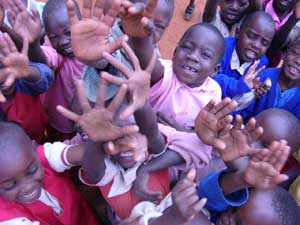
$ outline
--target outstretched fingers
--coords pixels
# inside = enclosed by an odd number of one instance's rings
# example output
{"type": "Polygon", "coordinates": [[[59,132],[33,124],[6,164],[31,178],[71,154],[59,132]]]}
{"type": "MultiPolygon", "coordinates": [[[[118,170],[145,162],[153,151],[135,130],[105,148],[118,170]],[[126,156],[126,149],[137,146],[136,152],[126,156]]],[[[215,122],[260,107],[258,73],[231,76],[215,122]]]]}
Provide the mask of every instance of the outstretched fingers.
{"type": "Polygon", "coordinates": [[[96,20],[100,21],[102,19],[103,15],[104,8],[105,6],[105,2],[107,1],[103,0],[96,0],[94,7],[93,14],[93,18],[96,20]]]}
{"type": "Polygon", "coordinates": [[[112,101],[107,108],[107,110],[108,110],[114,114],[117,112],[121,105],[125,97],[127,92],[127,87],[128,89],[127,85],[123,84],[124,85],[121,85],[116,95],[113,99],[112,101]]]}
{"type": "Polygon", "coordinates": [[[82,80],[76,80],[75,83],[76,88],[78,97],[78,100],[84,114],[85,113],[86,113],[90,111],[91,109],[91,107],[85,94],[85,92],[83,82],[82,80]]]}
{"type": "Polygon", "coordinates": [[[104,59],[105,59],[116,68],[119,70],[125,75],[129,78],[131,75],[132,71],[125,65],[120,62],[114,57],[110,54],[106,52],[102,52],[104,53],[102,54],[104,59]]]}
{"type": "Polygon", "coordinates": [[[102,72],[101,75],[101,77],[107,81],[116,85],[121,86],[123,84],[127,84],[127,80],[126,79],[115,76],[107,72],[102,72]]]}
{"type": "Polygon", "coordinates": [[[62,115],[70,120],[74,121],[76,123],[79,121],[80,117],[80,116],[73,112],[60,105],[59,104],[56,108],[58,112],[60,112],[62,115]]]}
{"type": "Polygon", "coordinates": [[[148,65],[146,69],[147,72],[151,74],[155,66],[157,59],[157,55],[155,51],[153,51],[152,56],[148,65]]]}
{"type": "Polygon", "coordinates": [[[71,25],[75,25],[74,24],[78,23],[79,20],[76,13],[76,10],[74,2],[72,0],[68,0],[67,3],[67,7],[68,13],[70,20],[71,25]]]}
{"type": "Polygon", "coordinates": [[[111,4],[111,6],[108,11],[105,15],[103,19],[103,21],[107,26],[111,28],[113,25],[120,11],[121,5],[121,1],[119,0],[113,0],[111,4]]]}
{"type": "Polygon", "coordinates": [[[128,57],[134,68],[134,70],[141,70],[141,69],[140,65],[139,60],[132,49],[131,48],[126,42],[123,42],[122,45],[123,49],[125,50],[126,54],[128,57]]]}

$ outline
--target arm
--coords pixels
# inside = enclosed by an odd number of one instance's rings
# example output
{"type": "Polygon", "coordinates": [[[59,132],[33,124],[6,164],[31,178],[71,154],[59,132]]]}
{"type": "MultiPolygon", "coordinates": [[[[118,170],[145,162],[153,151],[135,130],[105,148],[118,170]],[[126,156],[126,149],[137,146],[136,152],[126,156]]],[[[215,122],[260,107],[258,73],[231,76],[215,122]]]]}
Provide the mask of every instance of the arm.
{"type": "Polygon", "coordinates": [[[211,21],[215,18],[217,11],[219,0],[207,0],[206,3],[204,10],[203,16],[202,18],[203,22],[209,22],[207,23],[213,22],[211,21]]]}
{"type": "MultiPolygon", "coordinates": [[[[142,68],[145,68],[148,64],[155,50],[150,37],[140,38],[133,38],[132,36],[131,40],[131,44],[134,51],[140,62],[142,68]]],[[[156,83],[163,78],[164,72],[164,66],[160,63],[159,59],[158,61],[157,59],[153,70],[151,76],[151,86],[152,86],[156,83]]]]}
{"type": "Polygon", "coordinates": [[[164,150],[165,146],[165,142],[162,133],[159,131],[157,123],[156,115],[153,110],[148,101],[145,105],[142,109],[136,111],[134,114],[137,125],[139,126],[140,132],[146,136],[148,141],[148,149],[150,153],[157,154],[161,153],[164,150]]]}
{"type": "Polygon", "coordinates": [[[84,171],[86,177],[91,181],[95,183],[96,183],[102,179],[105,173],[106,168],[105,161],[105,159],[104,161],[106,155],[102,148],[102,145],[98,143],[98,144],[93,143],[89,140],[85,146],[85,150],[83,159],[81,165],[84,171]]]}

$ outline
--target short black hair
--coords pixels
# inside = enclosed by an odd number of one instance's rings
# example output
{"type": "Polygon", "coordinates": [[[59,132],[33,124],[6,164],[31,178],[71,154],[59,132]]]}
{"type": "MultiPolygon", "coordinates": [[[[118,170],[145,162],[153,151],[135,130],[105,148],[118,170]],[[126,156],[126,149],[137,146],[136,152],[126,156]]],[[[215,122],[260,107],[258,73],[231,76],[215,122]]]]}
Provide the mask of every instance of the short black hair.
{"type": "Polygon", "coordinates": [[[207,29],[216,35],[219,40],[221,44],[221,48],[220,55],[218,57],[218,62],[220,62],[223,57],[224,53],[225,53],[226,45],[225,40],[221,32],[214,26],[209,23],[201,22],[203,23],[197,23],[188,28],[183,35],[180,40],[179,43],[194,29],[198,27],[205,27],[203,28],[207,29]]]}
{"type": "Polygon", "coordinates": [[[288,137],[286,137],[287,142],[288,140],[288,144],[291,148],[291,151],[294,152],[298,150],[300,146],[300,123],[298,119],[290,112],[286,110],[278,108],[272,108],[265,110],[258,114],[256,118],[258,119],[263,116],[266,116],[266,118],[270,118],[271,115],[276,117],[277,118],[285,124],[285,129],[288,130],[288,137]]]}
{"type": "MultiPolygon", "coordinates": [[[[67,0],[48,0],[45,5],[43,11],[42,16],[44,24],[46,24],[49,19],[54,19],[53,17],[53,13],[63,8],[67,9],[66,2],[67,4],[67,0]]],[[[79,19],[81,17],[80,14],[80,10],[77,2],[75,1],[77,0],[71,0],[74,2],[76,13],[79,19]]]]}
{"type": "Polygon", "coordinates": [[[263,17],[263,19],[271,24],[271,26],[273,26],[275,31],[275,23],[271,15],[263,11],[255,11],[255,12],[248,14],[243,21],[240,27],[240,31],[241,30],[249,25],[249,23],[253,21],[253,20],[256,21],[259,17],[263,17]]]}
{"type": "Polygon", "coordinates": [[[281,187],[277,186],[277,187],[273,189],[271,194],[272,198],[272,200],[271,204],[274,210],[277,214],[281,225],[297,225],[298,211],[297,203],[288,191],[281,187]]]}

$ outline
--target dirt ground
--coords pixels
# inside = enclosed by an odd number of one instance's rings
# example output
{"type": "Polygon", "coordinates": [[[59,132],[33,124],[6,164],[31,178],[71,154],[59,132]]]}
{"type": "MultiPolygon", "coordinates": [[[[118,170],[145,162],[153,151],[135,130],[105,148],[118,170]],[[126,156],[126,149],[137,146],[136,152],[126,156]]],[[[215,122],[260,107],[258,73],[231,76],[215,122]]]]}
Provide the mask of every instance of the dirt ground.
{"type": "Polygon", "coordinates": [[[171,23],[159,45],[163,56],[163,58],[171,58],[177,44],[177,43],[184,32],[187,28],[191,26],[191,25],[200,21],[201,15],[202,12],[206,1],[204,0],[197,0],[195,1],[196,7],[192,21],[186,21],[183,19],[184,11],[189,2],[189,0],[175,0],[175,11],[171,23]]]}

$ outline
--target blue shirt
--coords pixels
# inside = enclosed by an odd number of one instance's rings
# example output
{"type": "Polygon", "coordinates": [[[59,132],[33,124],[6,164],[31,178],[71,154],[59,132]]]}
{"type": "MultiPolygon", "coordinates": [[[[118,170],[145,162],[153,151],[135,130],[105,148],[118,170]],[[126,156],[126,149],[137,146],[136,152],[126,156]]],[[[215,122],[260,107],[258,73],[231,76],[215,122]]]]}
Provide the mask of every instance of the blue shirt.
{"type": "Polygon", "coordinates": [[[40,73],[40,77],[37,81],[33,82],[30,82],[23,79],[20,79],[16,80],[15,92],[20,92],[30,96],[35,96],[45,92],[49,89],[52,84],[54,80],[54,73],[47,65],[40,63],[38,63],[30,62],[30,66],[34,67],[38,69],[40,73]]]}
{"type": "MultiPolygon", "coordinates": [[[[247,92],[251,91],[250,90],[246,83],[244,82],[243,77],[247,72],[250,66],[246,69],[244,74],[241,75],[237,70],[231,69],[231,64],[232,58],[235,48],[237,39],[235,38],[225,38],[226,46],[226,50],[223,57],[221,64],[221,68],[219,72],[214,78],[219,84],[221,86],[222,92],[222,98],[228,97],[232,98],[237,95],[247,92]]],[[[258,69],[264,66],[268,66],[268,61],[267,57],[264,55],[260,58],[260,62],[257,68],[258,69]]]]}
{"type": "Polygon", "coordinates": [[[236,112],[237,114],[241,114],[245,120],[255,116],[261,112],[267,109],[272,108],[279,108],[284,109],[292,113],[300,120],[300,87],[297,86],[283,91],[282,90],[279,84],[279,80],[282,70],[277,68],[269,68],[264,70],[258,75],[263,83],[267,78],[270,78],[272,82],[272,86],[269,92],[265,94],[260,98],[253,101],[246,109],[236,112]]]}
{"type": "Polygon", "coordinates": [[[220,176],[224,173],[226,173],[226,170],[224,171],[225,170],[213,173],[212,173],[207,176],[201,181],[199,186],[198,193],[199,198],[207,198],[207,202],[205,208],[209,210],[211,214],[212,218],[212,221],[216,221],[215,220],[218,214],[219,213],[226,210],[229,207],[237,207],[241,206],[246,203],[249,197],[249,193],[247,188],[241,190],[228,195],[225,195],[223,192],[219,182],[220,176]]]}

